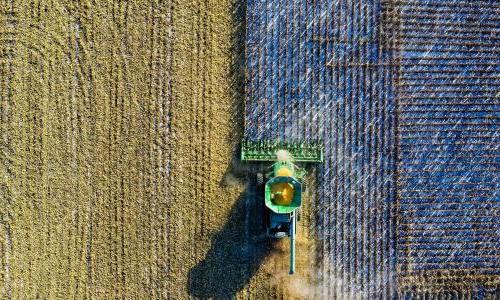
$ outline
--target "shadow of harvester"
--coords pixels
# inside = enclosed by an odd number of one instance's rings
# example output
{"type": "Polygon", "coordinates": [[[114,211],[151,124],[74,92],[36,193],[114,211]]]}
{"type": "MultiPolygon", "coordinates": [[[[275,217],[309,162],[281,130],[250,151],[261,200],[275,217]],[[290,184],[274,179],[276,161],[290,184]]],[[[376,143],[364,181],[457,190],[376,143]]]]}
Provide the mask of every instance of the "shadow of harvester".
{"type": "Polygon", "coordinates": [[[265,228],[263,210],[263,203],[255,200],[253,189],[249,188],[235,203],[231,210],[229,218],[225,226],[212,238],[212,246],[203,261],[190,270],[189,275],[188,288],[192,296],[200,298],[208,298],[221,299],[234,298],[235,294],[239,291],[248,283],[270,251],[271,246],[265,235],[265,228]]]}
{"type": "MultiPolygon", "coordinates": [[[[212,237],[211,248],[201,262],[189,271],[188,288],[191,296],[199,298],[228,299],[234,298],[235,294],[246,286],[271,250],[271,244],[265,236],[264,209],[264,201],[256,201],[255,194],[255,182],[250,181],[247,189],[234,204],[231,210],[227,221],[222,229],[212,237]]],[[[233,29],[232,40],[231,87],[234,97],[232,118],[235,120],[232,141],[239,141],[243,133],[243,122],[244,106],[242,100],[245,94],[244,88],[245,82],[245,27],[246,6],[247,0],[236,0],[233,4],[232,10],[233,29]]],[[[225,176],[230,176],[234,173],[238,173],[237,177],[244,177],[251,172],[245,168],[241,169],[242,165],[239,161],[239,148],[233,154],[233,161],[225,176]]]]}

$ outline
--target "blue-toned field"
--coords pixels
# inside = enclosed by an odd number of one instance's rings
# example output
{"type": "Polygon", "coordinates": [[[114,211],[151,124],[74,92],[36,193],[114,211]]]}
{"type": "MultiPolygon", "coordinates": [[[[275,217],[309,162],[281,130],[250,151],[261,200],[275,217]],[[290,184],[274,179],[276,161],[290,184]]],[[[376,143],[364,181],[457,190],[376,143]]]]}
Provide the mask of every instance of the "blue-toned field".
{"type": "Polygon", "coordinates": [[[499,289],[500,269],[500,81],[500,38],[500,5],[494,1],[333,1],[249,1],[247,25],[247,84],[245,136],[252,140],[269,139],[309,141],[322,140],[325,146],[326,161],[317,171],[317,193],[310,213],[314,215],[318,266],[315,274],[323,285],[319,295],[326,298],[361,297],[370,299],[400,296],[415,297],[419,295],[455,297],[473,295],[480,298],[499,289]]]}

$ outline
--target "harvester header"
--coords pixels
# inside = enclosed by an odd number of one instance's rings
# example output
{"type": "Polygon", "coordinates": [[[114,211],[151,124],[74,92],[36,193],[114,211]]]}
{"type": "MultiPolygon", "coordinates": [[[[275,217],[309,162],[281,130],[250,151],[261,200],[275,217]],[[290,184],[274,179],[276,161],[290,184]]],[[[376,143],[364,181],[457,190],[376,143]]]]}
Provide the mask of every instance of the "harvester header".
{"type": "Polygon", "coordinates": [[[260,141],[242,140],[241,159],[243,161],[276,161],[277,157],[276,153],[281,150],[286,150],[292,157],[294,162],[323,162],[323,145],[320,141],[304,143],[306,142],[292,142],[270,141],[260,141]]]}

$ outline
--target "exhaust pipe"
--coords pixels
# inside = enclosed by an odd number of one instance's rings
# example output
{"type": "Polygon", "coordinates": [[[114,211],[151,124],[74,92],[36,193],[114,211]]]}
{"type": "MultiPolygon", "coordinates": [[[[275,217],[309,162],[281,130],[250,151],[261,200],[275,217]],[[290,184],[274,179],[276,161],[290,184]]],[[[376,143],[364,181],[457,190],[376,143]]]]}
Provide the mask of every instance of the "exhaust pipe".
{"type": "Polygon", "coordinates": [[[293,214],[290,231],[290,270],[289,274],[291,275],[295,273],[295,237],[296,217],[296,212],[293,212],[293,214]]]}

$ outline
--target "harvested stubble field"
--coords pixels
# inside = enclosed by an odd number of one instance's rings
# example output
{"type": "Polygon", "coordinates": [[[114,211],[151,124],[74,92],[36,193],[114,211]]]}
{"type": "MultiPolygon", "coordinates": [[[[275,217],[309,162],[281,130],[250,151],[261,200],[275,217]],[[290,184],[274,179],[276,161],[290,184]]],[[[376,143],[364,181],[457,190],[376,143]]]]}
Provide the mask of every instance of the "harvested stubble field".
{"type": "MultiPolygon", "coordinates": [[[[41,298],[125,298],[130,299],[207,297],[224,298],[236,295],[244,297],[287,294],[286,277],[279,275],[287,271],[287,253],[279,254],[282,245],[270,245],[262,241],[253,217],[258,214],[250,199],[252,192],[248,180],[235,159],[243,124],[244,0],[200,1],[19,1],[1,0],[0,7],[1,187],[0,192],[0,298],[26,299],[41,298]]],[[[304,254],[298,263],[304,280],[295,284],[307,284],[307,255],[312,255],[305,218],[298,250],[304,254]]]]}

